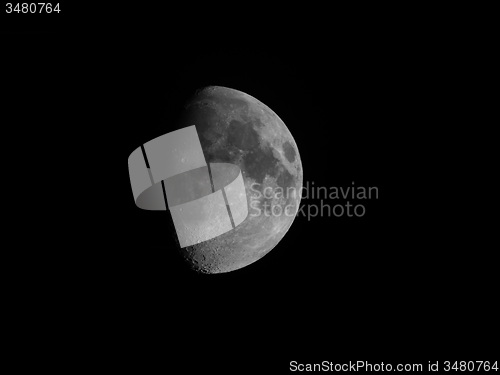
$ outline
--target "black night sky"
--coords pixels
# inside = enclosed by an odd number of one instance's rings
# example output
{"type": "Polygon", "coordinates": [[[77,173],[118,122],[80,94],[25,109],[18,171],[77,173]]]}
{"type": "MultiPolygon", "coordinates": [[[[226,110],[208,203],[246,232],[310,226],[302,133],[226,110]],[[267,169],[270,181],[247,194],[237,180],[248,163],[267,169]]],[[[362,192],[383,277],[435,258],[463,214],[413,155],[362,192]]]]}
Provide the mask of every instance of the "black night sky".
{"type": "MultiPolygon", "coordinates": [[[[493,269],[480,273],[471,269],[481,264],[492,267],[487,254],[475,257],[455,244],[456,227],[442,216],[451,200],[441,201],[450,169],[443,169],[442,157],[449,156],[446,117],[455,83],[450,56],[454,43],[414,27],[404,28],[405,19],[390,24],[334,14],[315,19],[310,12],[276,22],[270,14],[235,20],[207,15],[199,8],[194,18],[162,9],[165,19],[144,10],[135,13],[132,9],[93,11],[64,3],[69,11],[59,17],[9,21],[2,34],[10,78],[16,82],[7,89],[17,114],[15,131],[27,132],[39,166],[31,181],[41,181],[34,216],[39,223],[36,249],[22,241],[24,271],[39,282],[22,281],[24,290],[43,307],[66,306],[88,326],[133,351],[139,341],[150,356],[163,351],[167,357],[184,358],[186,345],[194,351],[209,347],[219,354],[209,355],[201,368],[217,368],[220,363],[248,364],[253,370],[268,364],[279,373],[288,371],[289,360],[336,360],[338,344],[349,357],[366,359],[361,343],[378,342],[372,353],[380,352],[380,342],[419,339],[416,332],[426,332],[434,343],[433,326],[452,328],[458,305],[476,303],[462,298],[466,295],[488,296],[493,269]],[[133,201],[127,167],[127,156],[141,144],[168,131],[187,98],[196,90],[209,85],[225,86],[248,93],[270,107],[286,124],[298,145],[304,172],[304,183],[347,188],[351,186],[378,187],[378,199],[356,200],[366,208],[363,217],[297,217],[288,233],[270,253],[250,266],[227,274],[203,275],[189,270],[174,251],[161,244],[165,231],[162,213],[137,210],[133,201]]],[[[464,237],[460,245],[470,249],[473,240],[464,237]]],[[[320,204],[317,198],[307,198],[301,204],[320,204]]]]}

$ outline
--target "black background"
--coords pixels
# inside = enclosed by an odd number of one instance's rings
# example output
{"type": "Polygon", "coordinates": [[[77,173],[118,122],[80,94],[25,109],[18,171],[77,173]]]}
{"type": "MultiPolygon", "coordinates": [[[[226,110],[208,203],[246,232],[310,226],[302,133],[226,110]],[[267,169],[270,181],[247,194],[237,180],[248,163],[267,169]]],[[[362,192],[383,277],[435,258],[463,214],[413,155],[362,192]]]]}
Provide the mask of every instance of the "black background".
{"type": "MultiPolygon", "coordinates": [[[[347,14],[317,10],[291,16],[246,11],[228,18],[224,13],[150,8],[84,9],[63,3],[68,11],[58,17],[38,17],[34,23],[16,19],[3,24],[8,76],[16,83],[7,88],[16,114],[16,130],[30,132],[29,142],[40,163],[33,181],[47,181],[53,176],[64,177],[63,187],[44,183],[33,201],[37,225],[37,252],[23,242],[23,266],[30,270],[25,289],[45,307],[64,306],[69,321],[78,321],[79,329],[90,331],[130,350],[181,358],[215,352],[201,366],[270,364],[286,372],[289,360],[330,360],[336,352],[359,357],[368,343],[372,353],[403,345],[432,346],[442,330],[450,337],[459,336],[462,307],[471,296],[490,299],[491,273],[475,269],[486,260],[456,246],[457,227],[445,218],[449,196],[443,195],[450,167],[443,169],[450,138],[445,112],[456,111],[452,93],[457,86],[453,39],[448,29],[432,31],[405,16],[388,23],[358,11],[347,14]],[[377,186],[380,192],[378,200],[364,201],[367,213],[363,218],[298,217],[278,246],[258,262],[235,272],[217,275],[199,275],[189,270],[167,244],[162,213],[137,210],[130,189],[126,158],[137,146],[168,131],[184,102],[195,90],[208,85],[220,85],[246,92],[272,108],[283,120],[296,140],[304,168],[304,181],[326,186],[377,186]]],[[[461,246],[468,247],[468,240],[460,237],[461,246]]]]}

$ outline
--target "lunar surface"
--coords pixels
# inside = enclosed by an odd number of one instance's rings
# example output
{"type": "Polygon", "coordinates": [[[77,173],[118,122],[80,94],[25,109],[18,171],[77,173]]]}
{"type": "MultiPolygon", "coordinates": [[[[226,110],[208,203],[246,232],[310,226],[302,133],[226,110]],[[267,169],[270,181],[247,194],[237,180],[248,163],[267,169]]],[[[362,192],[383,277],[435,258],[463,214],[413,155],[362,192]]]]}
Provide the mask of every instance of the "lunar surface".
{"type": "Polygon", "coordinates": [[[300,190],[302,186],[302,166],[296,143],[283,121],[267,106],[250,95],[237,90],[216,86],[210,86],[198,91],[186,104],[178,123],[179,128],[195,125],[206,161],[210,163],[233,163],[241,169],[245,185],[248,207],[248,215],[244,221],[234,229],[210,240],[191,246],[179,249],[182,255],[196,271],[204,273],[221,273],[240,269],[260,259],[275,247],[288,231],[293,222],[300,203],[300,190]]]}

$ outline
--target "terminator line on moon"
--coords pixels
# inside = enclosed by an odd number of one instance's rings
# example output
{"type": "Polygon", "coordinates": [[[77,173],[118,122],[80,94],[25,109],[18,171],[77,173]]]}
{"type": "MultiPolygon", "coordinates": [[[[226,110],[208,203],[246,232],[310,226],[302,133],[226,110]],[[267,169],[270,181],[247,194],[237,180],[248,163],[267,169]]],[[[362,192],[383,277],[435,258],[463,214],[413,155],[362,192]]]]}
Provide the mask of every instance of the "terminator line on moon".
{"type": "Polygon", "coordinates": [[[229,163],[237,165],[241,169],[247,196],[248,215],[244,221],[232,230],[212,239],[178,250],[196,271],[204,273],[221,273],[236,270],[246,266],[261,258],[276,246],[290,228],[300,203],[300,192],[303,180],[301,160],[295,141],[283,121],[266,105],[246,93],[233,89],[217,86],[210,86],[196,92],[186,104],[177,124],[178,129],[195,125],[206,161],[210,163],[229,163]],[[282,192],[283,194],[268,194],[271,192],[282,192]]]}

